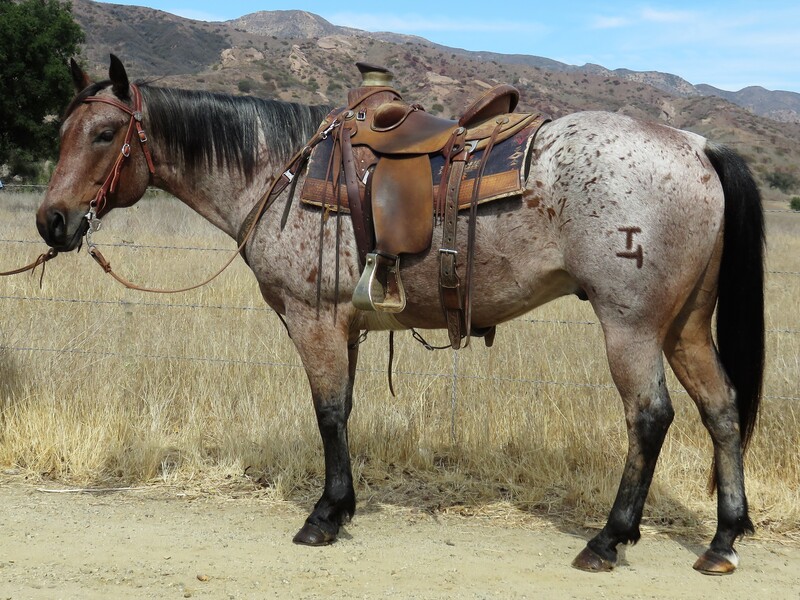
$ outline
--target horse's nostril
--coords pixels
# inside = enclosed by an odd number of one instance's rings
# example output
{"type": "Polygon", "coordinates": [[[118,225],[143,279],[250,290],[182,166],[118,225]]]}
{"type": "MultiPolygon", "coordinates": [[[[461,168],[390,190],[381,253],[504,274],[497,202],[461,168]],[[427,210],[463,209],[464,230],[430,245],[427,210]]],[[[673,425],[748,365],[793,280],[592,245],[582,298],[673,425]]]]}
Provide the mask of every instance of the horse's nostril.
{"type": "Polygon", "coordinates": [[[67,234],[67,220],[63,212],[50,208],[44,215],[44,219],[36,219],[36,226],[39,232],[46,242],[51,245],[55,245],[63,242],[67,234]]]}
{"type": "Polygon", "coordinates": [[[52,210],[48,216],[48,232],[50,239],[54,241],[59,240],[63,240],[66,234],[66,220],[63,214],[56,210],[52,210]]]}

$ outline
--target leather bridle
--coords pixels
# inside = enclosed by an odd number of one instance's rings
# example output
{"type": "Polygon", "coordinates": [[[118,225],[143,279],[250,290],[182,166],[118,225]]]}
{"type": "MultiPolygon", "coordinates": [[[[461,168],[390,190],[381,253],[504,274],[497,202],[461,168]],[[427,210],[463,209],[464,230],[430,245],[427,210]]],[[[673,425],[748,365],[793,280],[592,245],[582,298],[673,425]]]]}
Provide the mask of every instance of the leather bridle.
{"type": "Polygon", "coordinates": [[[154,165],[149,148],[146,144],[148,139],[142,123],[142,100],[140,91],[135,84],[131,84],[132,100],[132,107],[113,98],[93,96],[86,97],[83,102],[100,102],[116,107],[131,116],[122,148],[106,179],[91,202],[85,217],[88,223],[86,235],[88,252],[103,270],[126,288],[141,291],[166,294],[178,293],[196,289],[212,281],[224,271],[243,250],[255,230],[259,220],[264,213],[301,171],[311,152],[311,147],[326,137],[340,123],[336,120],[325,129],[321,128],[309,142],[291,158],[281,176],[273,180],[268,190],[253,208],[245,221],[239,234],[238,247],[227,262],[215,273],[200,283],[177,289],[159,289],[140,286],[133,283],[114,272],[109,261],[105,258],[89,236],[101,226],[98,214],[106,206],[107,194],[115,191],[125,159],[129,157],[134,128],[135,129],[152,177],[155,172],[154,165]]]}
{"type": "Polygon", "coordinates": [[[155,169],[151,153],[147,144],[148,138],[142,123],[143,117],[142,112],[142,100],[141,93],[137,85],[131,84],[132,107],[113,98],[97,96],[88,96],[83,102],[97,102],[111,105],[130,115],[128,127],[122,147],[106,179],[91,202],[89,214],[95,217],[100,213],[107,203],[107,195],[116,191],[118,181],[126,159],[130,156],[133,134],[135,129],[149,169],[151,176],[155,174],[155,169]]]}

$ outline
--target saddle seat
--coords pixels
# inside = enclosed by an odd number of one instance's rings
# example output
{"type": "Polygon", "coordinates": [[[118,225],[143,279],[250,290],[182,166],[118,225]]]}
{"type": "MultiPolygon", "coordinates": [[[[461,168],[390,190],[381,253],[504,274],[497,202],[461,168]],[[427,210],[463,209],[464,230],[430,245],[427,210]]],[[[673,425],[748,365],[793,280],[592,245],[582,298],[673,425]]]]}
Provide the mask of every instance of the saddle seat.
{"type": "Polygon", "coordinates": [[[510,115],[519,101],[519,93],[513,86],[502,84],[492,88],[472,104],[457,121],[441,118],[426,112],[417,104],[409,104],[399,99],[381,104],[372,111],[366,109],[363,120],[372,112],[368,127],[361,124],[350,132],[353,145],[365,145],[377,153],[390,155],[431,154],[441,151],[458,128],[467,129],[466,140],[474,142],[472,152],[485,145],[497,125],[502,125],[497,134],[497,140],[501,141],[514,133],[527,115],[523,114],[510,115]]]}

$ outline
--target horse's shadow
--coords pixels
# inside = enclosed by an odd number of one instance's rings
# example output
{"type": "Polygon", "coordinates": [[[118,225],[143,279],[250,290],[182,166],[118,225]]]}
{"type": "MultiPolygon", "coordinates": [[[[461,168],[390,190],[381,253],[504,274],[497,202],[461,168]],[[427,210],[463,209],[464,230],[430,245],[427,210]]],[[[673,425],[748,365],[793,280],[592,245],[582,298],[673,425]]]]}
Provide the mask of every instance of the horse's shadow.
{"type": "MultiPolygon", "coordinates": [[[[442,514],[478,515],[493,504],[503,504],[502,511],[512,511],[524,521],[532,519],[544,522],[566,536],[587,541],[599,532],[607,517],[614,499],[612,494],[607,500],[604,512],[591,513],[582,524],[576,520],[566,498],[539,504],[513,499],[506,487],[496,482],[481,480],[480,476],[468,477],[453,477],[454,473],[462,470],[457,459],[441,462],[438,474],[415,472],[405,469],[397,479],[389,476],[380,481],[363,477],[356,484],[357,506],[355,520],[361,515],[370,515],[384,512],[387,507],[394,507],[426,516],[435,520],[442,514]],[[469,493],[471,488],[480,488],[480,493],[469,493]]],[[[653,482],[649,497],[658,496],[658,508],[653,507],[650,502],[646,504],[642,523],[644,544],[651,533],[665,536],[697,556],[704,552],[713,532],[698,512],[688,507],[671,493],[668,482],[653,482]]],[[[322,486],[322,479],[311,483],[308,490],[289,500],[301,511],[310,511],[322,486]]],[[[548,452],[538,449],[543,464],[549,460],[556,461],[560,458],[556,449],[548,452]]],[[[553,488],[572,488],[571,483],[563,479],[552,481],[553,488]]],[[[339,539],[351,539],[351,535],[346,524],[340,532],[339,539]]],[[[626,564],[624,547],[620,546],[620,564],[626,564]]],[[[617,483],[619,474],[609,472],[607,476],[617,483]]],[[[707,502],[716,502],[710,495],[707,502]]]]}

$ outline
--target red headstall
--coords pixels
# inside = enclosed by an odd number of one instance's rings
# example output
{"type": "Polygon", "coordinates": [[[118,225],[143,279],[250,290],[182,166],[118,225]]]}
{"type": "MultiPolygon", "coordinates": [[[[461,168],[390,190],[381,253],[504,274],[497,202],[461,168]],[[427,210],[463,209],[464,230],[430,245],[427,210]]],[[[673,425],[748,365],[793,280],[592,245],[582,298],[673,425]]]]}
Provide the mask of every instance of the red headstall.
{"type": "Polygon", "coordinates": [[[129,157],[134,128],[135,128],[151,175],[155,173],[155,169],[149,148],[146,143],[148,139],[142,124],[142,102],[141,93],[137,85],[131,83],[132,107],[112,98],[96,96],[90,96],[84,99],[84,102],[99,102],[111,105],[130,115],[130,119],[124,142],[117,158],[112,167],[108,176],[90,205],[98,214],[105,207],[107,194],[115,191],[125,159],[129,157]]]}

